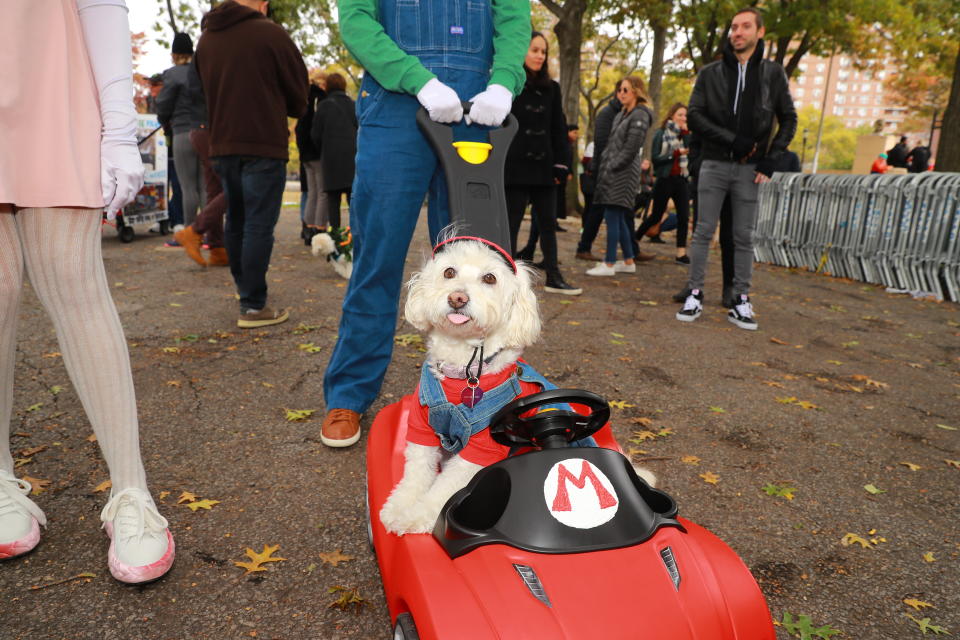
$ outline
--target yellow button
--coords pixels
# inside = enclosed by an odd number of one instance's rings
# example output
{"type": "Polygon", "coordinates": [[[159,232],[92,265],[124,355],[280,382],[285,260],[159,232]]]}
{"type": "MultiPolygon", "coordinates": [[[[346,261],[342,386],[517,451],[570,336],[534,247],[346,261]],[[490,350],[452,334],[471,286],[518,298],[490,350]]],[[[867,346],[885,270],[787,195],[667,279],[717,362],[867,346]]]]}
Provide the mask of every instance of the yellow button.
{"type": "Polygon", "coordinates": [[[465,141],[452,142],[457,151],[458,155],[465,161],[471,164],[482,164],[487,160],[489,153],[493,146],[488,143],[465,141]]]}

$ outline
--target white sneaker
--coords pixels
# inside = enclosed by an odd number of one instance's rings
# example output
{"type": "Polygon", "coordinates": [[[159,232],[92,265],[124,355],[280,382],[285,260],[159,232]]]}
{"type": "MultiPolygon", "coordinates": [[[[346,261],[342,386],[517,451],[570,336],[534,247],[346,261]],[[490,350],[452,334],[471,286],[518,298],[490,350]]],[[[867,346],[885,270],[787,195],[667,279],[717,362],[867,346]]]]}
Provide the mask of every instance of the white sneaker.
{"type": "Polygon", "coordinates": [[[686,322],[692,322],[699,318],[702,312],[702,307],[703,293],[698,289],[693,289],[686,299],[683,308],[676,313],[675,319],[686,322]]]}
{"type": "Polygon", "coordinates": [[[174,225],[172,229],[173,233],[179,232],[180,231],[184,229],[184,225],[182,224],[176,224],[178,225],[174,225]]]}
{"type": "Polygon", "coordinates": [[[0,559],[6,559],[21,555],[31,550],[38,544],[40,537],[39,525],[45,525],[47,521],[43,512],[28,496],[32,488],[29,482],[17,478],[8,472],[0,469],[0,559]]]}
{"type": "Polygon", "coordinates": [[[122,582],[134,584],[154,580],[165,574],[173,564],[175,549],[173,538],[169,531],[167,520],[160,515],[148,493],[139,488],[127,488],[112,496],[102,511],[100,516],[111,542],[108,554],[108,565],[114,578],[122,582]]]}
{"type": "Polygon", "coordinates": [[[604,262],[600,262],[593,267],[587,270],[586,269],[586,274],[592,276],[614,276],[616,272],[615,267],[609,265],[604,262]]]}
{"type": "Polygon", "coordinates": [[[636,273],[636,264],[627,264],[623,261],[617,261],[614,265],[614,271],[617,273],[636,273]]]}
{"type": "Polygon", "coordinates": [[[748,330],[757,330],[758,326],[753,313],[753,309],[748,296],[741,294],[736,301],[733,308],[728,313],[728,320],[740,328],[748,330]]]}

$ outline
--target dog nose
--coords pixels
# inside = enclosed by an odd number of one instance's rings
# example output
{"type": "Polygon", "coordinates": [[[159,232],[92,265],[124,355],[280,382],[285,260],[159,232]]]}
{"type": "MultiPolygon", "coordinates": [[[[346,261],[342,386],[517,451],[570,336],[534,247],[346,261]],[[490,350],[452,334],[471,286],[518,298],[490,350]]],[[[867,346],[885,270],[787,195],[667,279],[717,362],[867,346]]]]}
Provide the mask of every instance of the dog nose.
{"type": "Polygon", "coordinates": [[[469,298],[465,292],[461,291],[455,291],[448,295],[448,302],[451,308],[455,309],[459,309],[466,305],[469,300],[469,298]]]}

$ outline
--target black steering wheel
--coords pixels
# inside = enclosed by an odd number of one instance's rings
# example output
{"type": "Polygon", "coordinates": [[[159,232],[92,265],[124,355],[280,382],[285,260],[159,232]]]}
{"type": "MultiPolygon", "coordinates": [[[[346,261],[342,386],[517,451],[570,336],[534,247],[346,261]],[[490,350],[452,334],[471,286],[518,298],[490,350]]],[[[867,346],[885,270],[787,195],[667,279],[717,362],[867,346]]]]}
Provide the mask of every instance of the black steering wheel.
{"type": "Polygon", "coordinates": [[[510,447],[532,446],[543,449],[568,447],[570,442],[585,438],[595,433],[610,419],[610,407],[606,400],[598,395],[587,391],[574,389],[555,389],[518,398],[501,409],[490,419],[490,431],[492,438],[500,444],[510,447]],[[565,403],[586,406],[591,412],[585,415],[574,411],[560,410],[548,410],[526,417],[521,415],[544,405],[565,403]]]}

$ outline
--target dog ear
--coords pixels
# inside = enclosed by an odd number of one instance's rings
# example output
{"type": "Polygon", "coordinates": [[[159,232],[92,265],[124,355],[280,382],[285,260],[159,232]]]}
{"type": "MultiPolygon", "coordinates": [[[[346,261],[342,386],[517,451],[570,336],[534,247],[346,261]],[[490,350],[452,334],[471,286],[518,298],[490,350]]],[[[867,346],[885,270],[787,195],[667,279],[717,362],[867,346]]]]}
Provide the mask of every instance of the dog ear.
{"type": "Polygon", "coordinates": [[[535,276],[531,267],[521,263],[517,265],[518,269],[516,276],[517,284],[506,325],[506,342],[508,346],[522,348],[535,343],[541,333],[541,319],[539,313],[537,298],[533,288],[533,283],[535,276]]]}
{"type": "Polygon", "coordinates": [[[406,321],[420,331],[427,331],[429,328],[428,313],[429,311],[428,306],[425,302],[425,296],[428,285],[423,275],[428,266],[425,266],[423,270],[414,273],[407,283],[407,296],[404,308],[404,314],[406,321]]]}

